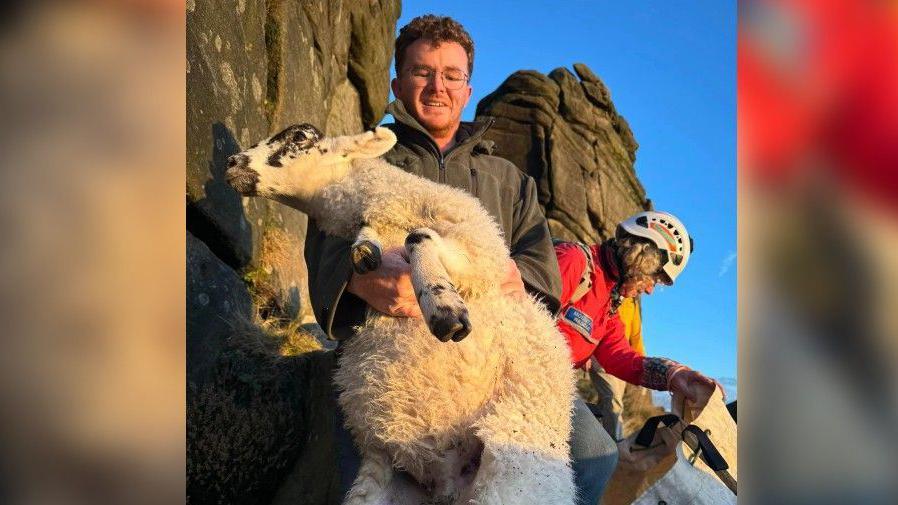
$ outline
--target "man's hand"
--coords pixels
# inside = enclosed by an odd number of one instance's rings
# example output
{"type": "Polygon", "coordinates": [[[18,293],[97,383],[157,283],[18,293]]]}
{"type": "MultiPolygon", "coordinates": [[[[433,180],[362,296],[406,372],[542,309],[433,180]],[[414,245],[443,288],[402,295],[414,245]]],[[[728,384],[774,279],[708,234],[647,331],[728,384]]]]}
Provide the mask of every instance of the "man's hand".
{"type": "Polygon", "coordinates": [[[685,366],[680,366],[669,375],[668,382],[668,388],[671,393],[678,393],[694,403],[699,403],[706,402],[712,393],[715,387],[719,387],[725,399],[725,391],[722,386],[715,380],[685,366]]]}
{"type": "Polygon", "coordinates": [[[518,269],[514,260],[509,259],[506,271],[506,276],[501,285],[501,289],[504,294],[515,297],[521,297],[526,296],[525,287],[519,270],[518,269]]]}
{"type": "MultiPolygon", "coordinates": [[[[423,317],[412,286],[410,266],[405,256],[405,248],[399,247],[383,252],[380,268],[366,274],[353,274],[346,289],[362,299],[378,312],[397,317],[423,317]]],[[[525,287],[520,273],[514,261],[509,259],[505,278],[500,287],[504,294],[512,296],[526,296],[525,287]]]]}
{"type": "Polygon", "coordinates": [[[378,312],[397,317],[422,317],[421,311],[412,286],[410,266],[403,254],[406,250],[402,247],[383,251],[381,266],[375,270],[365,274],[353,274],[346,289],[362,299],[378,312]]]}

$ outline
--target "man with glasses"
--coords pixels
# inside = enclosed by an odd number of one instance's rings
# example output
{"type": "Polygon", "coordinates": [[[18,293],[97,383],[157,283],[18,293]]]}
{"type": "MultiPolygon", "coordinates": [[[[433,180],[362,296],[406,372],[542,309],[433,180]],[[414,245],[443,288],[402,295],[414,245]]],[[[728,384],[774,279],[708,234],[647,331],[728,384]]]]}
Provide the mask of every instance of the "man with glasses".
{"type": "MultiPolygon", "coordinates": [[[[416,18],[401,29],[395,45],[396,75],[391,84],[396,100],[386,108],[396,121],[387,125],[398,137],[397,145],[383,158],[411,173],[465,190],[477,197],[500,225],[511,254],[504,289],[511,294],[529,293],[540,298],[553,313],[560,307],[561,285],[557,260],[545,218],[538,204],[535,182],[507,160],[492,155],[493,144],[481,138],[491,122],[469,123],[461,121],[461,114],[473,94],[469,81],[473,67],[474,47],[469,34],[452,18],[427,15],[416,18]]],[[[316,317],[330,338],[338,340],[352,337],[352,327],[362,324],[368,307],[395,317],[420,317],[420,310],[412,287],[409,266],[398,249],[382,251],[382,265],[376,270],[362,275],[353,273],[349,256],[350,242],[325,235],[310,220],[305,252],[309,273],[310,296],[316,317]]],[[[596,495],[581,488],[597,485],[583,480],[580,469],[616,461],[605,456],[617,449],[614,443],[600,428],[574,436],[572,456],[583,465],[574,465],[582,495],[596,495]]],[[[338,407],[337,424],[338,461],[342,495],[349,491],[358,469],[359,457],[345,428],[338,407]]]]}
{"type": "MultiPolygon", "coordinates": [[[[554,312],[559,307],[560,285],[557,263],[546,222],[538,203],[535,182],[506,160],[492,155],[492,142],[481,139],[490,124],[461,122],[461,114],[473,94],[469,81],[473,65],[474,48],[472,40],[463,27],[451,18],[426,15],[416,18],[400,30],[396,43],[396,76],[391,85],[396,100],[386,108],[396,122],[386,125],[397,134],[398,144],[383,158],[411,173],[465,190],[478,197],[502,228],[513,259],[509,264],[506,290],[510,292],[529,292],[537,296],[554,312]]],[[[363,275],[353,274],[349,258],[349,241],[323,236],[310,221],[306,249],[311,298],[316,317],[330,338],[340,340],[352,336],[352,327],[361,324],[367,307],[396,317],[420,317],[420,310],[411,285],[409,265],[401,256],[401,250],[383,251],[381,268],[363,275]]]]}

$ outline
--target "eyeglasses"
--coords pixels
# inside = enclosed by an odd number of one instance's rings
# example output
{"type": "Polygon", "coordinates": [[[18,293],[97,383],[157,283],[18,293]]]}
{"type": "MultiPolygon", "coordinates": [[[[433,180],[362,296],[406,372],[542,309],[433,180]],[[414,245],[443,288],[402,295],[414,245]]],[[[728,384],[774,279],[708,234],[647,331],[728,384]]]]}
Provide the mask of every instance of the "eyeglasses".
{"type": "Polygon", "coordinates": [[[454,69],[450,69],[442,71],[438,71],[428,67],[422,66],[416,66],[407,71],[416,87],[426,87],[437,74],[441,74],[443,84],[446,89],[454,91],[462,88],[468,80],[468,76],[460,70],[454,69]]]}

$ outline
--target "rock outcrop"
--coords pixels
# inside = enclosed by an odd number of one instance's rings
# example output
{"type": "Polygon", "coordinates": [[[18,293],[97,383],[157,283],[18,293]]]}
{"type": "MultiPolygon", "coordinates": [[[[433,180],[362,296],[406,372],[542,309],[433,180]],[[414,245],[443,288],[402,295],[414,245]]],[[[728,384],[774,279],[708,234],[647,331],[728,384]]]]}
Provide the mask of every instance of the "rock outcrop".
{"type": "Polygon", "coordinates": [[[245,285],[236,272],[215,256],[207,246],[188,232],[186,247],[186,311],[189,316],[186,331],[188,335],[186,353],[192,364],[187,371],[187,383],[206,384],[214,373],[217,359],[227,345],[227,338],[231,331],[231,322],[237,320],[249,321],[252,308],[250,297],[245,285]]]}
{"type": "Polygon", "coordinates": [[[495,123],[485,136],[496,143],[496,154],[508,158],[537,181],[540,203],[546,213],[553,237],[596,242],[612,235],[617,222],[636,212],[650,207],[645,191],[635,175],[634,164],[638,146],[626,121],[616,110],[606,85],[584,64],[574,64],[576,76],[564,68],[557,68],[547,76],[535,71],[520,71],[513,74],[495,91],[481,100],[477,107],[477,117],[491,116],[495,123]]]}
{"type": "Polygon", "coordinates": [[[389,72],[399,0],[292,2],[284,0],[224,0],[209,2],[187,1],[187,158],[186,177],[187,247],[188,501],[194,503],[335,503],[333,452],[328,435],[333,425],[333,393],[329,385],[333,353],[302,353],[322,346],[310,332],[317,334],[308,300],[307,275],[303,258],[306,215],[266,199],[242,198],[223,181],[227,157],[294,122],[311,122],[329,134],[355,133],[374,126],[382,116],[388,99],[389,72]]]}
{"type": "Polygon", "coordinates": [[[188,229],[230,267],[240,272],[264,271],[253,280],[265,277],[264,289],[271,298],[268,303],[290,317],[309,317],[305,265],[300,260],[271,265],[281,259],[266,257],[273,232],[294,242],[275,249],[302,256],[306,217],[293,209],[262,199],[241,199],[223,180],[226,158],[279,129],[296,122],[312,122],[330,135],[357,132],[372,127],[380,120],[387,100],[393,34],[399,13],[399,0],[372,2],[289,2],[282,0],[225,0],[217,3],[188,2],[187,115],[188,134],[187,203],[188,229]]]}

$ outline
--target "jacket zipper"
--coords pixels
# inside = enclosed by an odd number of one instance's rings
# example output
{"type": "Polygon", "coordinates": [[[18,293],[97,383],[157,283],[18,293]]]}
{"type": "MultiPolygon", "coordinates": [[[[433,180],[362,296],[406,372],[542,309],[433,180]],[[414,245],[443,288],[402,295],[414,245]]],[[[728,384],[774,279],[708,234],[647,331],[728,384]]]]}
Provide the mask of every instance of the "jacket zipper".
{"type": "MultiPolygon", "coordinates": [[[[479,198],[479,181],[476,169],[472,167],[470,168],[471,182],[471,192],[474,196],[479,198]]],[[[494,118],[489,118],[481,129],[478,133],[477,138],[481,137],[484,132],[491,127],[494,122],[494,118]]],[[[473,157],[473,151],[472,154],[473,157]]]]}
{"type": "Polygon", "coordinates": [[[476,197],[478,197],[478,180],[476,168],[470,168],[470,173],[472,178],[471,193],[476,197]]]}
{"type": "MultiPolygon", "coordinates": [[[[438,162],[438,168],[439,172],[438,177],[440,183],[447,183],[446,166],[446,158],[436,145],[430,139],[424,136],[433,148],[438,162]]],[[[477,195],[477,178],[475,170],[470,168],[473,179],[472,184],[472,194],[477,195]]],[[[494,123],[494,120],[490,117],[478,133],[481,135],[485,131],[494,123]]],[[[451,149],[447,155],[451,155],[457,146],[456,146],[451,149]]],[[[411,129],[419,133],[423,133],[414,128],[408,127],[411,129]]]]}

